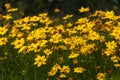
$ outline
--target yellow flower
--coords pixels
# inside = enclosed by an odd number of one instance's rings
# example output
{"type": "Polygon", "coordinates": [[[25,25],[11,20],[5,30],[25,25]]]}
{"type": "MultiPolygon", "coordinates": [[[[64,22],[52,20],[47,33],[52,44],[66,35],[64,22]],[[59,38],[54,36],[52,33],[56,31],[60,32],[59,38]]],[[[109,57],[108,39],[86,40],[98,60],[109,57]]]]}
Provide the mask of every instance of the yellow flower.
{"type": "Polygon", "coordinates": [[[6,14],[8,15],[4,15],[3,18],[7,20],[12,19],[12,18],[11,14],[6,14]]]}
{"type": "Polygon", "coordinates": [[[0,27],[0,34],[3,35],[8,31],[8,29],[4,27],[0,27]]]}
{"type": "Polygon", "coordinates": [[[34,65],[38,65],[36,66],[39,67],[42,65],[46,64],[46,60],[48,60],[44,57],[46,56],[42,56],[38,55],[37,56],[35,59],[34,65]]]}
{"type": "Polygon", "coordinates": [[[11,7],[10,3],[6,3],[4,6],[6,7],[6,9],[12,8],[11,7]]]}
{"type": "Polygon", "coordinates": [[[107,48],[105,52],[104,53],[108,56],[115,54],[115,50],[113,49],[107,48]]]}
{"type": "Polygon", "coordinates": [[[65,16],[64,15],[63,19],[66,20],[72,17],[73,17],[73,15],[69,15],[69,14],[65,16]]]}
{"type": "Polygon", "coordinates": [[[18,8],[10,8],[12,9],[8,9],[7,12],[11,12],[18,11],[18,8]]]}
{"type": "Polygon", "coordinates": [[[18,53],[23,53],[24,54],[28,52],[28,47],[26,46],[22,46],[18,51],[18,53]]]}
{"type": "Polygon", "coordinates": [[[89,36],[88,34],[89,39],[94,41],[95,40],[99,40],[100,38],[99,34],[97,32],[93,31],[89,31],[89,36]]]}
{"type": "Polygon", "coordinates": [[[97,76],[97,80],[105,80],[105,73],[98,73],[97,76]]]}
{"type": "Polygon", "coordinates": [[[53,53],[52,52],[50,49],[49,49],[45,49],[44,52],[47,56],[53,53]]]}
{"type": "Polygon", "coordinates": [[[108,41],[110,42],[106,42],[106,47],[110,49],[115,49],[117,47],[117,43],[114,41],[108,41]]]}
{"type": "Polygon", "coordinates": [[[13,48],[19,48],[23,46],[25,42],[24,38],[20,38],[22,39],[16,39],[14,42],[10,43],[16,47],[13,48]]]}
{"type": "Polygon", "coordinates": [[[65,78],[68,77],[64,74],[62,73],[58,76],[61,78],[65,78]]]}
{"type": "Polygon", "coordinates": [[[55,69],[53,69],[48,72],[48,76],[54,76],[57,72],[57,70],[55,69]]]}
{"type": "Polygon", "coordinates": [[[80,13],[89,11],[89,7],[85,8],[83,7],[82,6],[79,10],[80,13]]]}
{"type": "Polygon", "coordinates": [[[83,73],[84,70],[85,72],[85,69],[81,67],[76,67],[75,69],[74,67],[74,72],[77,73],[83,73]]]}
{"type": "Polygon", "coordinates": [[[59,13],[60,11],[61,10],[57,8],[55,9],[54,10],[55,13],[59,13]]]}
{"type": "Polygon", "coordinates": [[[62,71],[60,72],[70,73],[70,71],[71,71],[69,66],[63,66],[60,70],[62,71]]]}
{"type": "Polygon", "coordinates": [[[68,58],[71,59],[71,58],[75,58],[79,56],[79,54],[75,53],[72,52],[69,56],[68,58]]]}
{"type": "Polygon", "coordinates": [[[8,38],[3,37],[1,38],[0,39],[0,47],[2,45],[6,45],[7,39],[8,38]]]}

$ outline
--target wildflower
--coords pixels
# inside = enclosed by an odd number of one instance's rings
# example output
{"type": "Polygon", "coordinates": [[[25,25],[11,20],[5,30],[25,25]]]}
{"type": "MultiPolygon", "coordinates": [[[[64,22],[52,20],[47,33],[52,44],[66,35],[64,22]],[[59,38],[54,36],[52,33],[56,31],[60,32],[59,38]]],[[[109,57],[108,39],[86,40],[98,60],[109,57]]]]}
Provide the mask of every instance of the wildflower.
{"type": "Polygon", "coordinates": [[[61,67],[60,65],[56,63],[52,68],[54,71],[54,69],[58,70],[62,68],[61,67]]]}
{"type": "Polygon", "coordinates": [[[111,41],[110,43],[110,41],[106,43],[106,47],[110,49],[115,49],[113,48],[117,47],[117,43],[115,41],[111,41]]]}
{"type": "Polygon", "coordinates": [[[30,21],[35,21],[35,22],[40,20],[40,17],[36,16],[34,16],[30,18],[30,21]]]}
{"type": "Polygon", "coordinates": [[[55,9],[54,10],[55,13],[59,13],[60,11],[61,10],[57,8],[55,9]]]}
{"type": "Polygon", "coordinates": [[[79,10],[80,13],[89,11],[89,7],[85,8],[83,7],[82,6],[79,10]]]}
{"type": "Polygon", "coordinates": [[[63,19],[66,20],[72,17],[73,17],[73,15],[69,15],[69,14],[65,16],[64,15],[63,19]]]}
{"type": "Polygon", "coordinates": [[[60,70],[62,71],[60,72],[70,73],[70,71],[71,71],[69,66],[63,66],[60,70]]]}
{"type": "Polygon", "coordinates": [[[76,59],[74,59],[73,62],[73,64],[78,64],[78,60],[76,59]]]}
{"type": "Polygon", "coordinates": [[[10,8],[12,9],[8,9],[7,12],[11,12],[18,11],[18,8],[10,8]]]}
{"type": "Polygon", "coordinates": [[[68,58],[71,59],[71,58],[75,58],[79,56],[79,54],[75,53],[72,52],[69,56],[68,58]]]}
{"type": "Polygon", "coordinates": [[[98,33],[94,31],[90,31],[88,37],[89,35],[89,39],[94,41],[95,40],[99,40],[100,38],[99,34],[98,33]]]}
{"type": "Polygon", "coordinates": [[[105,78],[105,74],[103,73],[98,73],[97,76],[97,80],[104,80],[105,78]]]}
{"type": "Polygon", "coordinates": [[[8,42],[7,38],[3,37],[1,38],[0,39],[0,47],[2,45],[6,45],[7,40],[8,42]]]}
{"type": "Polygon", "coordinates": [[[66,75],[62,73],[58,76],[61,78],[66,78],[66,75]]]}
{"type": "Polygon", "coordinates": [[[22,39],[16,39],[14,42],[10,43],[16,47],[13,48],[17,48],[15,49],[19,48],[23,46],[25,42],[24,38],[20,38],[22,39]]]}
{"type": "Polygon", "coordinates": [[[45,48],[44,53],[48,56],[53,53],[52,52],[50,49],[46,49],[45,48]]]}
{"type": "Polygon", "coordinates": [[[24,54],[28,52],[28,47],[27,46],[23,46],[19,49],[18,53],[24,53],[24,54]]]}
{"type": "Polygon", "coordinates": [[[54,76],[57,72],[57,70],[55,69],[53,69],[48,72],[48,76],[54,76]]]}
{"type": "Polygon", "coordinates": [[[4,15],[3,18],[4,19],[8,20],[11,19],[12,19],[12,18],[11,14],[6,14],[8,15],[4,15]]]}
{"type": "Polygon", "coordinates": [[[3,35],[8,31],[8,29],[4,27],[0,27],[0,34],[3,35]]]}
{"type": "Polygon", "coordinates": [[[105,52],[104,53],[108,56],[115,54],[115,50],[113,49],[107,48],[105,52]]]}
{"type": "Polygon", "coordinates": [[[6,3],[4,6],[7,8],[5,9],[10,9],[11,7],[10,3],[6,3]]]}
{"type": "Polygon", "coordinates": [[[64,61],[64,57],[60,57],[58,61],[60,62],[58,63],[63,63],[64,61]]]}
{"type": "Polygon", "coordinates": [[[38,56],[35,58],[35,59],[34,65],[38,65],[36,66],[39,67],[42,65],[46,64],[46,60],[45,56],[36,55],[38,56]]]}
{"type": "Polygon", "coordinates": [[[85,69],[81,67],[76,67],[75,69],[74,67],[74,72],[77,73],[83,73],[84,70],[85,72],[85,69]]]}

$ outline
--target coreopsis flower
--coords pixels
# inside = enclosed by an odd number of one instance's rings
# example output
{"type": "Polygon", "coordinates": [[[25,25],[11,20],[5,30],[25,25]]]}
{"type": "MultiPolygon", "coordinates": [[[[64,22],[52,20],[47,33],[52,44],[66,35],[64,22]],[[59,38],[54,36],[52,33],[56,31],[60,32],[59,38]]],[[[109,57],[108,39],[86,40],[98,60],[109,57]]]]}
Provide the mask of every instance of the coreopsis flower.
{"type": "Polygon", "coordinates": [[[76,53],[74,53],[73,52],[69,55],[68,59],[69,57],[69,59],[76,58],[80,55],[76,53]]]}
{"type": "Polygon", "coordinates": [[[85,8],[83,7],[82,6],[79,10],[80,13],[89,11],[89,7],[85,8]]]}
{"type": "Polygon", "coordinates": [[[11,8],[7,10],[7,12],[11,12],[18,11],[18,8],[11,8]]]}
{"type": "Polygon", "coordinates": [[[8,29],[4,27],[0,27],[0,34],[3,35],[8,31],[8,29]]]}
{"type": "Polygon", "coordinates": [[[53,53],[52,52],[50,49],[46,49],[45,48],[44,53],[48,56],[53,53]]]}
{"type": "Polygon", "coordinates": [[[81,67],[77,67],[75,68],[74,69],[74,73],[82,73],[86,70],[85,69],[81,67]]]}
{"type": "Polygon", "coordinates": [[[6,41],[7,43],[8,41],[6,37],[2,37],[1,39],[0,37],[0,46],[5,45],[6,45],[6,41]]]}
{"type": "Polygon", "coordinates": [[[62,73],[58,76],[61,78],[65,78],[68,77],[64,74],[62,73]]]}
{"type": "Polygon", "coordinates": [[[7,3],[4,5],[6,9],[10,9],[11,7],[10,3],[7,3]]]}
{"type": "Polygon", "coordinates": [[[66,20],[74,16],[72,15],[68,14],[62,18],[65,20],[66,20]]]}
{"type": "Polygon", "coordinates": [[[37,55],[35,59],[34,65],[37,65],[37,67],[41,67],[41,66],[46,64],[46,60],[47,60],[45,56],[43,56],[37,55]]]}
{"type": "Polygon", "coordinates": [[[69,66],[63,66],[60,70],[60,72],[69,73],[71,72],[69,71],[71,71],[69,66]]]}
{"type": "Polygon", "coordinates": [[[57,71],[61,69],[61,66],[60,65],[56,63],[51,69],[48,73],[49,76],[54,76],[57,72],[57,71]]]}
{"type": "Polygon", "coordinates": [[[18,51],[18,53],[23,53],[24,54],[29,52],[28,49],[28,47],[26,46],[22,46],[18,51]]]}
{"type": "Polygon", "coordinates": [[[3,18],[4,19],[8,20],[14,18],[10,15],[12,14],[6,14],[8,15],[4,15],[3,18]]]}
{"type": "Polygon", "coordinates": [[[105,80],[105,73],[98,73],[97,76],[97,80],[105,80]]]}
{"type": "Polygon", "coordinates": [[[117,43],[114,41],[108,41],[110,42],[106,42],[106,47],[110,49],[115,49],[117,47],[117,43]]]}
{"type": "Polygon", "coordinates": [[[13,42],[11,44],[15,46],[13,47],[17,49],[23,46],[25,42],[24,38],[20,38],[22,39],[17,39],[13,42]]]}
{"type": "Polygon", "coordinates": [[[104,53],[108,56],[113,55],[117,52],[113,49],[107,48],[105,52],[104,53]]]}
{"type": "Polygon", "coordinates": [[[52,69],[48,72],[48,76],[54,76],[57,72],[57,70],[56,69],[52,69]]]}

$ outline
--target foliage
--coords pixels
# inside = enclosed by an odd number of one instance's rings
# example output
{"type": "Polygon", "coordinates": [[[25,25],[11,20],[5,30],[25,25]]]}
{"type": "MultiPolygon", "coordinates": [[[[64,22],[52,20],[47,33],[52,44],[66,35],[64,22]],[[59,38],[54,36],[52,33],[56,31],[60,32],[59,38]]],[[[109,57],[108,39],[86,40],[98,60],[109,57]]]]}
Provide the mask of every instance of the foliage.
{"type": "Polygon", "coordinates": [[[24,16],[24,13],[13,7],[8,3],[4,5],[6,9],[6,14],[0,14],[0,62],[0,73],[0,79],[3,80],[96,80],[94,79],[101,80],[109,79],[107,80],[113,79],[115,74],[119,74],[120,60],[120,48],[119,50],[120,42],[120,24],[119,19],[120,21],[120,16],[116,16],[113,11],[108,11],[96,10],[94,14],[89,14],[90,9],[87,6],[86,8],[82,7],[78,10],[80,15],[81,14],[85,14],[84,17],[79,17],[74,19],[74,15],[72,14],[68,14],[64,16],[59,15],[60,11],[59,9],[55,10],[56,14],[56,18],[49,17],[47,13],[39,13],[38,15],[28,16],[24,16]],[[19,15],[17,16],[17,18],[15,14],[19,15]]]}

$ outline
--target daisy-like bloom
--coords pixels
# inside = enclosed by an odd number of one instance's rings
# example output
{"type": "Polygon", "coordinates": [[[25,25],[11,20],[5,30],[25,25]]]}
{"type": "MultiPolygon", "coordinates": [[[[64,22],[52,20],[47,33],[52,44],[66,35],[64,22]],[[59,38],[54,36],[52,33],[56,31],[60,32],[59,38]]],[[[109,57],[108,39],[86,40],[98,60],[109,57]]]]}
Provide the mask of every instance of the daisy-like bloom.
{"type": "Polygon", "coordinates": [[[97,80],[105,80],[105,73],[98,73],[97,76],[97,80]]]}
{"type": "Polygon", "coordinates": [[[0,39],[0,47],[2,45],[6,45],[7,39],[8,38],[3,37],[1,38],[0,39]]]}
{"type": "Polygon", "coordinates": [[[77,67],[75,68],[74,69],[74,73],[82,73],[86,70],[85,69],[81,67],[77,67]]]}
{"type": "Polygon", "coordinates": [[[75,58],[79,56],[79,54],[75,53],[72,52],[69,56],[68,58],[70,59],[75,58]]]}
{"type": "Polygon", "coordinates": [[[54,76],[57,72],[57,71],[61,69],[61,66],[60,65],[56,63],[51,69],[48,73],[49,76],[54,76]]]}
{"type": "Polygon", "coordinates": [[[3,18],[7,20],[12,19],[12,18],[11,14],[6,14],[8,15],[4,15],[3,18]]]}
{"type": "Polygon", "coordinates": [[[106,43],[106,47],[110,49],[115,49],[113,48],[117,47],[117,43],[115,41],[111,41],[110,43],[110,41],[106,43]]]}
{"type": "Polygon", "coordinates": [[[62,73],[58,76],[61,78],[65,78],[68,77],[64,74],[62,73]]]}
{"type": "Polygon", "coordinates": [[[80,14],[81,13],[89,11],[89,7],[86,8],[82,7],[79,9],[80,14]]]}
{"type": "Polygon", "coordinates": [[[50,49],[46,49],[45,48],[44,53],[48,56],[53,53],[52,52],[50,49]]]}
{"type": "Polygon", "coordinates": [[[57,70],[56,69],[52,69],[48,72],[48,76],[54,76],[57,72],[57,70]]]}
{"type": "Polygon", "coordinates": [[[46,56],[42,56],[38,55],[37,56],[35,59],[34,65],[38,65],[36,66],[39,67],[42,65],[46,64],[46,60],[48,60],[44,57],[46,56]]]}
{"type": "Polygon", "coordinates": [[[6,9],[10,9],[11,7],[10,3],[7,3],[4,5],[6,9]]]}
{"type": "Polygon", "coordinates": [[[107,48],[105,52],[104,53],[108,56],[116,54],[116,51],[113,49],[107,48]]]}
{"type": "Polygon", "coordinates": [[[4,27],[0,27],[0,34],[3,35],[8,31],[8,29],[4,27]]]}
{"type": "Polygon", "coordinates": [[[62,71],[60,72],[70,73],[70,71],[71,71],[69,66],[63,66],[63,68],[59,69],[62,71]]]}
{"type": "Polygon", "coordinates": [[[14,42],[10,43],[16,47],[13,47],[17,49],[23,46],[25,42],[24,38],[20,38],[22,39],[16,39],[14,42]]]}

